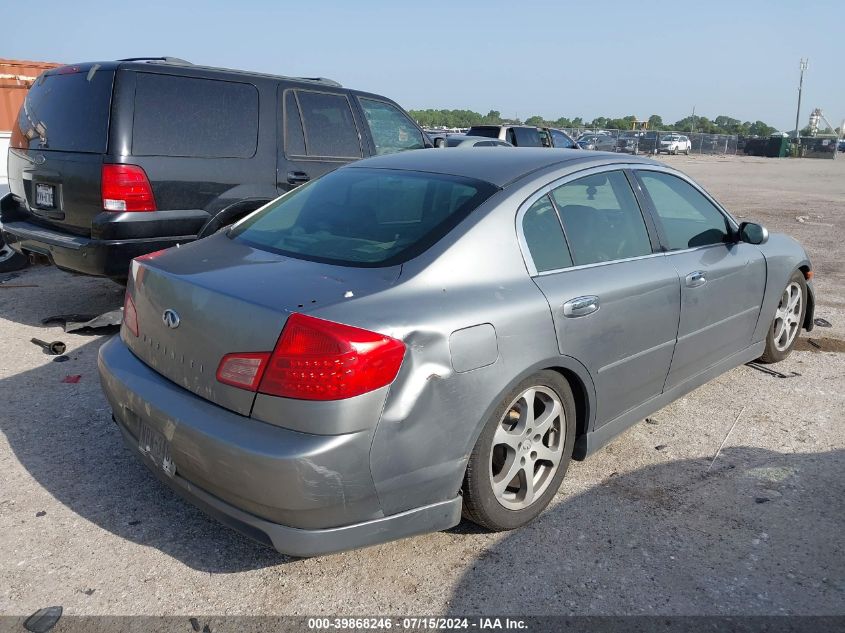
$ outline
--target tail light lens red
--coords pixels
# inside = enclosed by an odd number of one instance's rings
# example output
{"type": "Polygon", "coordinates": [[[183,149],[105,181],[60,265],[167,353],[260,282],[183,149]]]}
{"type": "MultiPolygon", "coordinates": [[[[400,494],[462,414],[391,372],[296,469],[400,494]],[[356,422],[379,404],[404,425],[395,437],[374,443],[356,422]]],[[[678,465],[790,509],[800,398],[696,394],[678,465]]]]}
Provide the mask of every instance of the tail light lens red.
{"type": "Polygon", "coordinates": [[[127,328],[135,337],[139,337],[139,329],[136,309],[133,300],[128,291],[125,296],[123,319],[123,323],[127,328]]]}
{"type": "Polygon", "coordinates": [[[336,400],[350,398],[388,385],[395,379],[404,357],[405,347],[403,342],[375,332],[295,313],[288,320],[272,353],[229,354],[222,359],[218,371],[218,380],[230,385],[256,391],[270,395],[309,400],[336,400]]]}
{"type": "Polygon", "coordinates": [[[138,165],[104,164],[101,171],[101,181],[102,203],[104,210],[117,212],[132,211],[156,211],[156,204],[151,185],[144,170],[138,165]]]}

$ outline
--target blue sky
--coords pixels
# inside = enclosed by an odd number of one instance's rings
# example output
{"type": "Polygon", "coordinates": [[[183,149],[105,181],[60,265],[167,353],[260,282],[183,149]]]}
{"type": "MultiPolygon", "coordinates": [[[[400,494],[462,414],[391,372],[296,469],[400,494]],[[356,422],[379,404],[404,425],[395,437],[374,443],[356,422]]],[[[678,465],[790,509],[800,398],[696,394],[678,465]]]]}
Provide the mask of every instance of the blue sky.
{"type": "Polygon", "coordinates": [[[373,91],[393,98],[406,108],[465,108],[483,112],[498,110],[505,116],[592,117],[659,114],[672,123],[692,112],[712,118],[722,113],[745,120],[760,119],[783,130],[794,127],[799,57],[810,57],[801,115],[803,127],[812,108],[820,106],[835,126],[845,117],[845,1],[748,0],[579,2],[426,1],[422,2],[238,0],[107,2],[41,0],[36,6],[25,0],[8,0],[3,10],[5,28],[0,57],[70,62],[168,54],[198,63],[292,75],[331,77],[350,87],[373,91]],[[826,28],[813,31],[808,23],[826,28]]]}

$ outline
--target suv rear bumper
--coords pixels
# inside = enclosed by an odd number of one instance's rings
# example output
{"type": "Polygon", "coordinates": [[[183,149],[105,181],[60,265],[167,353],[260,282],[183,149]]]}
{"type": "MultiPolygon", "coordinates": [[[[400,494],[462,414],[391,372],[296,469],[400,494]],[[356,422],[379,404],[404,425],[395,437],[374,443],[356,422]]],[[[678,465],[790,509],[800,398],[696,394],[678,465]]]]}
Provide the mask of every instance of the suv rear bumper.
{"type": "Polygon", "coordinates": [[[119,278],[127,278],[130,262],[135,257],[194,240],[209,216],[204,210],[185,210],[127,213],[102,212],[93,218],[90,237],[64,231],[57,227],[34,222],[28,212],[20,207],[10,193],[0,198],[0,230],[4,242],[20,253],[45,255],[52,264],[62,269],[83,274],[119,278]]]}
{"type": "Polygon", "coordinates": [[[46,256],[52,264],[61,269],[89,275],[122,278],[127,277],[131,260],[135,257],[193,240],[196,236],[183,236],[175,238],[153,238],[126,240],[96,240],[49,229],[23,221],[3,222],[0,228],[4,242],[15,250],[24,254],[38,254],[46,256]]]}
{"type": "Polygon", "coordinates": [[[191,503],[228,526],[283,553],[298,556],[310,556],[356,548],[454,526],[460,521],[461,496],[388,516],[383,516],[369,469],[371,430],[339,435],[319,435],[289,430],[242,416],[192,394],[158,374],[133,355],[119,337],[114,337],[99,349],[99,371],[104,391],[127,446],[159,479],[191,503]],[[142,423],[166,438],[175,472],[171,475],[139,450],[138,434],[142,423]]]}

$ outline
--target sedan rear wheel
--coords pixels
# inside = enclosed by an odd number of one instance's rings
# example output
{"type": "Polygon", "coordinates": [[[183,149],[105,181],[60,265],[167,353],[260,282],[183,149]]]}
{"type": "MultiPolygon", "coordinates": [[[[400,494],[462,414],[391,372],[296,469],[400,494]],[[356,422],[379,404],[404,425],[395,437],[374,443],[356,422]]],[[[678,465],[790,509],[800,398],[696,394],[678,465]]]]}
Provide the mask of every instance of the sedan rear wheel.
{"type": "Polygon", "coordinates": [[[800,271],[796,271],[789,280],[782,294],[766,339],[766,348],[760,360],[767,363],[779,362],[787,357],[791,352],[798,338],[804,319],[806,308],[805,302],[806,292],[806,282],[803,275],[800,271]]]}
{"type": "Polygon", "coordinates": [[[569,463],[575,434],[575,414],[574,399],[568,383],[557,372],[543,371],[523,381],[502,402],[488,421],[470,457],[463,486],[465,517],[478,524],[493,530],[505,530],[517,528],[531,521],[547,506],[559,487],[569,463]]]}

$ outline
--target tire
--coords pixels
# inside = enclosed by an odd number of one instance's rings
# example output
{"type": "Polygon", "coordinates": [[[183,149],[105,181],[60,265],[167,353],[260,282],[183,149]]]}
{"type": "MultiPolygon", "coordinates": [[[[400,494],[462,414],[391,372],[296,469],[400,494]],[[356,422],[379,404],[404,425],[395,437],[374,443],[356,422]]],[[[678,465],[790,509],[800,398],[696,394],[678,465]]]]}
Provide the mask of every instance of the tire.
{"type": "Polygon", "coordinates": [[[784,289],[767,335],[765,351],[759,360],[764,363],[773,363],[782,361],[791,353],[800,334],[806,311],[806,282],[801,271],[795,271],[784,289]]]}
{"type": "Polygon", "coordinates": [[[687,148],[684,153],[687,157],[688,156],[690,152],[689,148],[687,148]]]}
{"type": "Polygon", "coordinates": [[[29,261],[26,256],[15,251],[10,247],[0,238],[0,273],[10,272],[20,270],[24,268],[28,265],[29,261]]]}
{"type": "Polygon", "coordinates": [[[527,524],[543,511],[559,488],[570,462],[575,438],[576,423],[574,398],[568,382],[557,372],[546,370],[533,375],[522,381],[503,398],[486,423],[469,458],[463,484],[463,516],[469,520],[492,531],[511,530],[527,524]],[[534,403],[529,414],[528,399],[534,403]],[[538,403],[544,408],[537,415],[538,403]],[[529,486],[528,472],[532,474],[529,486]]]}

